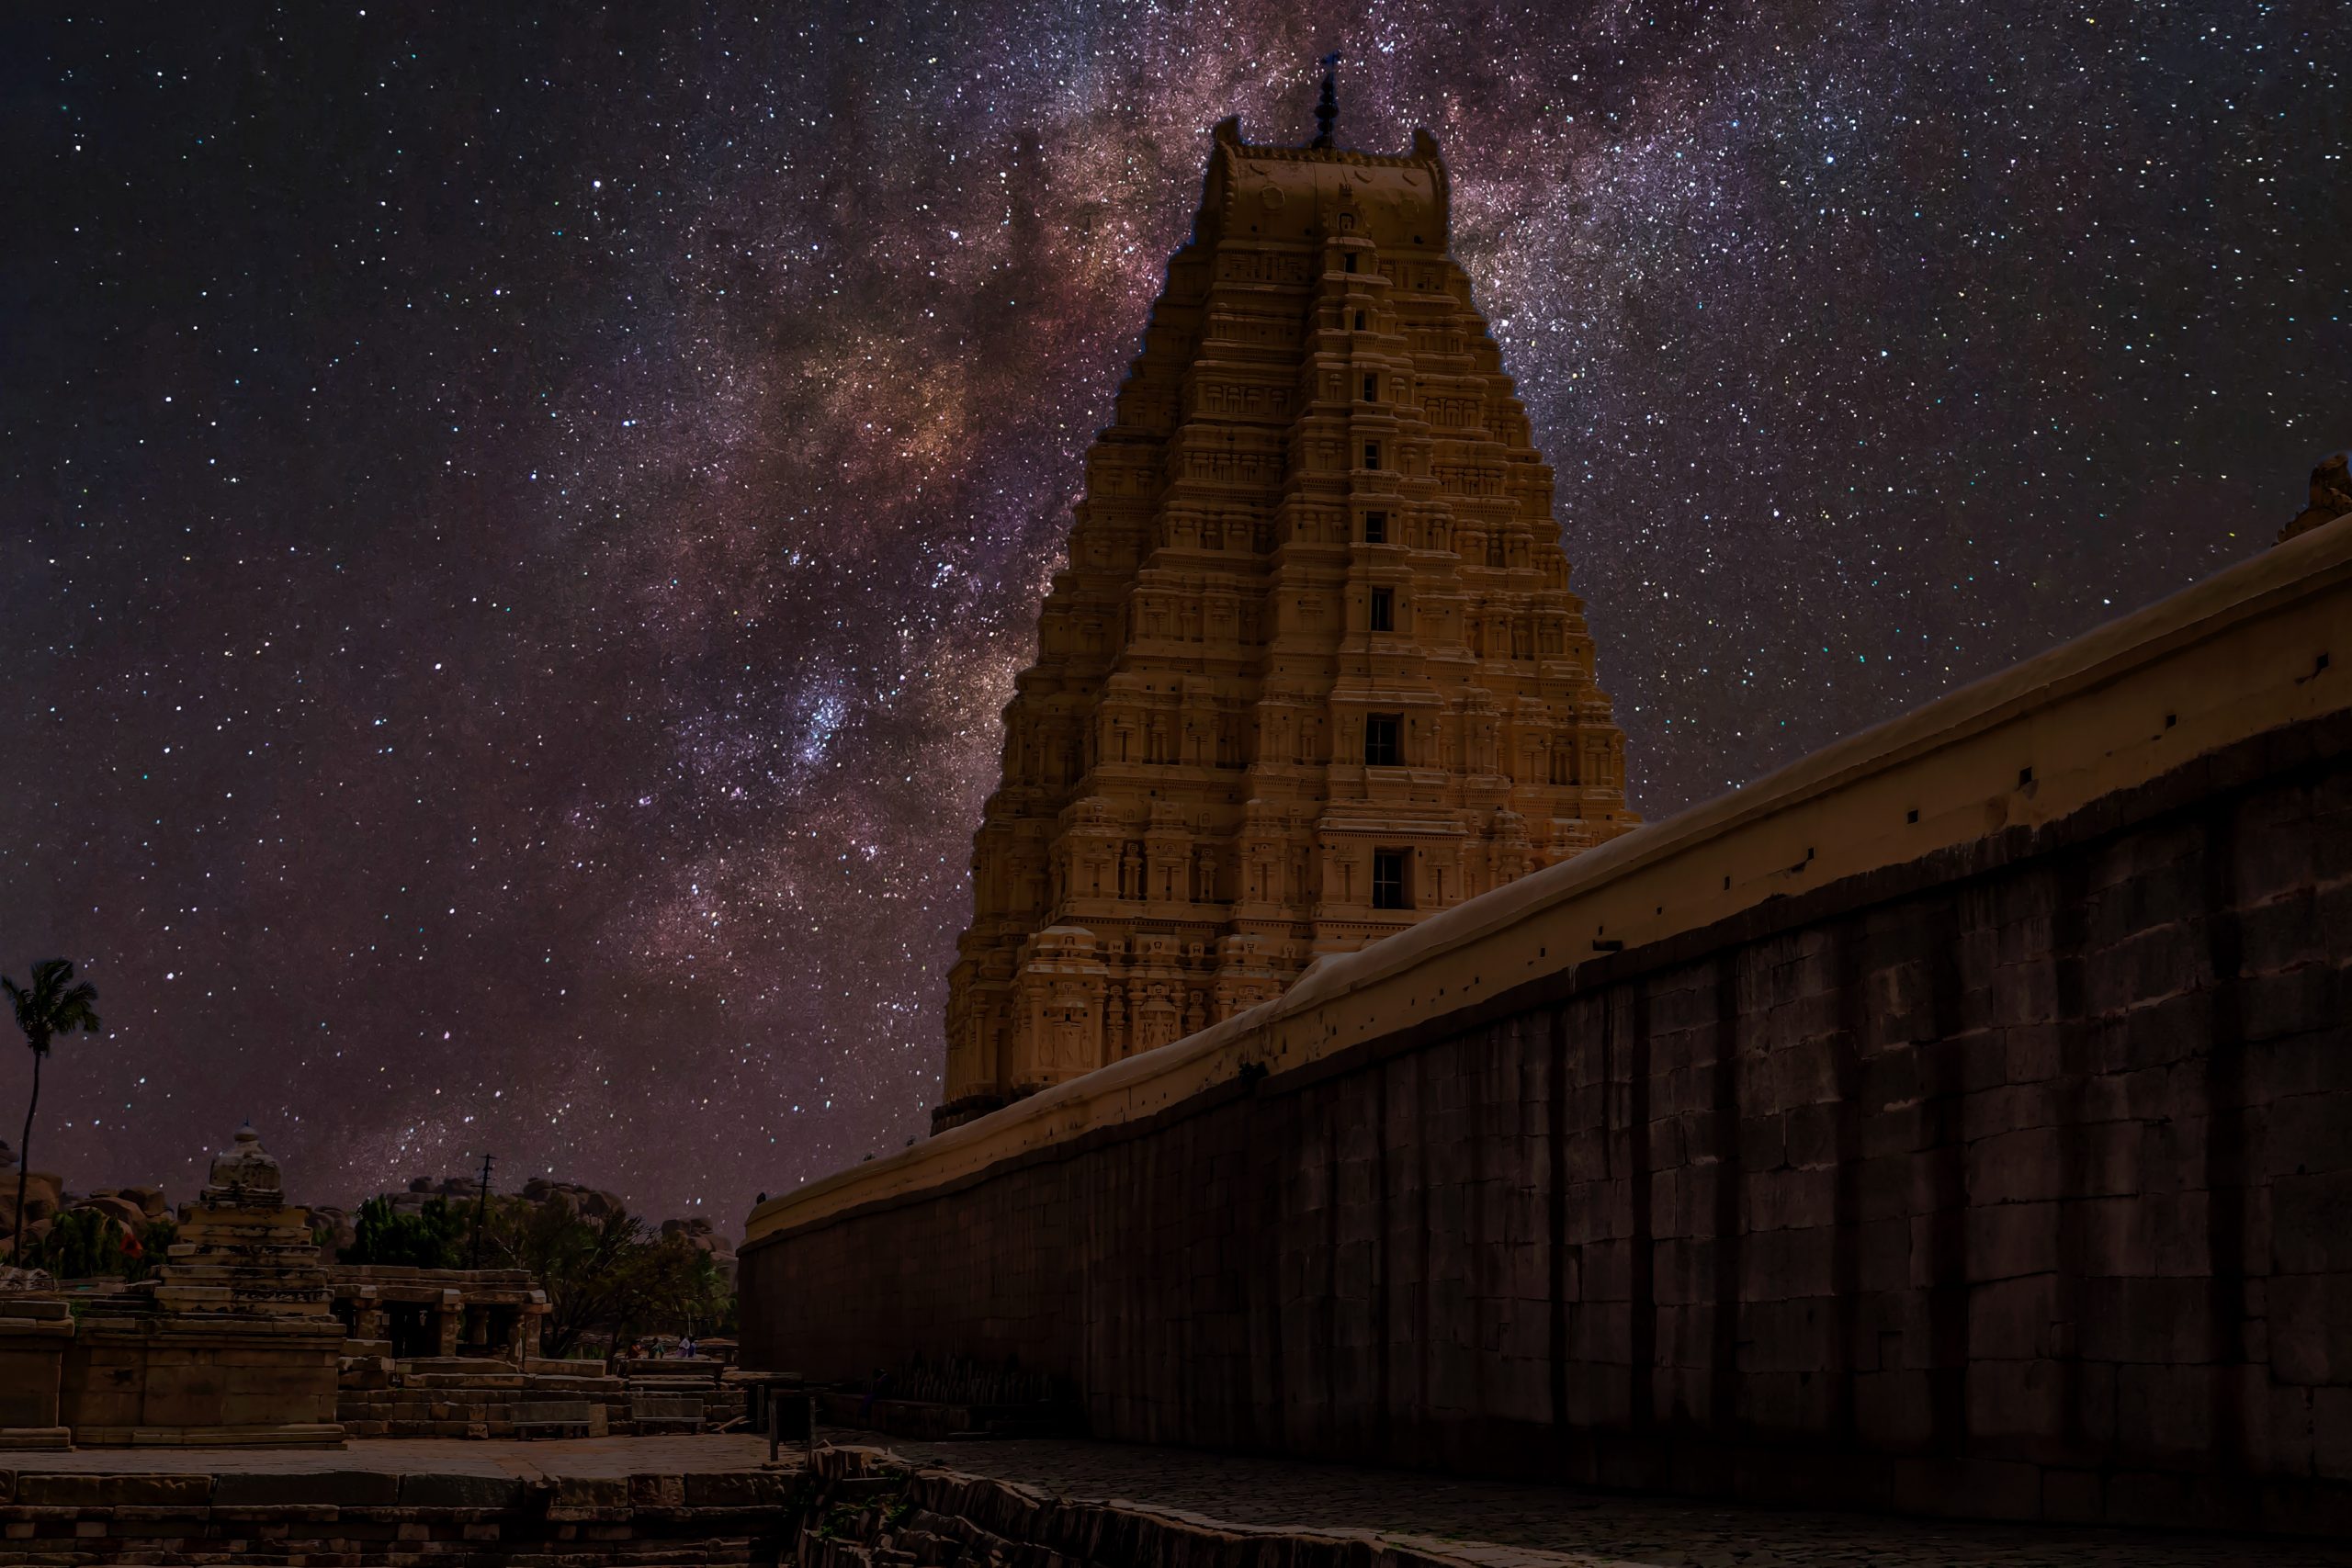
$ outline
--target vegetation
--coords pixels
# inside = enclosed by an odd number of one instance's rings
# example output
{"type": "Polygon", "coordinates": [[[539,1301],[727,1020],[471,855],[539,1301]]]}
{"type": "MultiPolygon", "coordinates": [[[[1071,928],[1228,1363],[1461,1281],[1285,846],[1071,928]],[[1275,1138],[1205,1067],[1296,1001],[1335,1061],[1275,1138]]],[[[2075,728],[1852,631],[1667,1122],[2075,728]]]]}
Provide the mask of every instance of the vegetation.
{"type": "Polygon", "coordinates": [[[337,1254],[343,1263],[389,1265],[433,1269],[454,1269],[463,1266],[461,1240],[467,1227],[464,1218],[439,1197],[427,1199],[417,1213],[398,1212],[388,1198],[377,1197],[363,1202],[354,1218],[355,1241],[337,1254]]]}
{"type": "Polygon", "coordinates": [[[20,1165],[13,1224],[11,1256],[22,1263],[27,1185],[30,1168],[29,1141],[39,1098],[41,1066],[56,1037],[75,1032],[96,1032],[103,1027],[94,1009],[97,995],[93,984],[74,982],[72,961],[63,958],[35,962],[30,971],[30,986],[21,987],[12,980],[0,976],[0,987],[13,1005],[16,1021],[34,1055],[32,1084],[19,1150],[20,1165]]]}
{"type": "Polygon", "coordinates": [[[605,1337],[617,1347],[640,1334],[708,1332],[732,1317],[732,1299],[709,1257],[679,1237],[655,1236],[636,1218],[619,1211],[591,1221],[560,1199],[541,1203],[510,1198],[495,1201],[485,1250],[502,1265],[529,1269],[548,1295],[550,1311],[542,1331],[542,1355],[562,1359],[591,1336],[605,1337]]]}
{"type": "Polygon", "coordinates": [[[124,1256],[122,1272],[127,1280],[136,1280],[150,1278],[168,1258],[170,1247],[177,1240],[177,1224],[171,1216],[148,1219],[138,1228],[139,1252],[124,1256]]]}
{"type": "MultiPolygon", "coordinates": [[[[525,1269],[547,1294],[550,1309],[542,1329],[541,1355],[563,1359],[594,1340],[624,1345],[639,1335],[725,1332],[733,1325],[734,1301],[710,1257],[681,1236],[661,1237],[638,1218],[617,1211],[591,1219],[560,1195],[539,1201],[511,1196],[489,1200],[481,1237],[481,1262],[488,1267],[525,1269]]],[[[412,1210],[396,1209],[389,1197],[369,1199],[354,1214],[354,1242],[338,1252],[340,1261],[446,1269],[466,1267],[471,1256],[475,1205],[435,1196],[412,1210]]]]}
{"type": "Polygon", "coordinates": [[[121,1226],[112,1217],[96,1210],[86,1209],[62,1212],[51,1221],[49,1232],[35,1244],[28,1257],[57,1279],[85,1279],[121,1273],[125,1263],[121,1226]]]}
{"type": "Polygon", "coordinates": [[[62,1280],[119,1276],[132,1281],[151,1277],[176,1237],[176,1224],[170,1217],[147,1220],[130,1234],[114,1217],[96,1209],[73,1209],[55,1215],[46,1235],[28,1244],[25,1261],[62,1280]]]}

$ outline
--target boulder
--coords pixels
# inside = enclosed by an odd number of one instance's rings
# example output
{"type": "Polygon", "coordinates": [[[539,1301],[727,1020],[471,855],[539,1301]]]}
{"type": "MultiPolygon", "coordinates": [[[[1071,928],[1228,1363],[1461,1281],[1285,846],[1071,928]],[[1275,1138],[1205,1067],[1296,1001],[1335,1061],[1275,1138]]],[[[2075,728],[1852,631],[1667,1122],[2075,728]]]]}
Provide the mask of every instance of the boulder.
{"type": "Polygon", "coordinates": [[[119,1189],[116,1195],[137,1204],[143,1214],[149,1218],[161,1218],[168,1213],[169,1207],[165,1193],[160,1186],[134,1185],[119,1189]]]}
{"type": "Polygon", "coordinates": [[[146,1212],[137,1203],[122,1196],[111,1194],[99,1194],[82,1200],[73,1206],[77,1210],[99,1212],[127,1228],[134,1231],[147,1219],[146,1212]]]}
{"type": "MultiPolygon", "coordinates": [[[[26,1215],[28,1222],[42,1220],[58,1212],[63,1196],[62,1179],[54,1174],[35,1172],[27,1177],[25,1199],[26,1215]]],[[[0,1178],[0,1219],[13,1220],[17,1186],[10,1172],[0,1178]]]]}

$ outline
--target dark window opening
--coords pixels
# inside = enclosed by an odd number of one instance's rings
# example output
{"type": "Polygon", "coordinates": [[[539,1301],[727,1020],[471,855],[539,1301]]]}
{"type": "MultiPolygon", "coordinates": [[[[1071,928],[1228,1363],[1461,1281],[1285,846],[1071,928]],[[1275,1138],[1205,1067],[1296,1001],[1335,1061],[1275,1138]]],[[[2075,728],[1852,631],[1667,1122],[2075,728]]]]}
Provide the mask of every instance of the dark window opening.
{"type": "Polygon", "coordinates": [[[1376,632],[1387,632],[1394,629],[1394,590],[1387,588],[1376,588],[1372,591],[1370,604],[1370,629],[1376,632]]]}
{"type": "Polygon", "coordinates": [[[1364,522],[1364,539],[1366,543],[1374,544],[1385,543],[1387,539],[1387,520],[1385,512],[1372,512],[1365,514],[1364,522]]]}
{"type": "Polygon", "coordinates": [[[1405,855],[1402,852],[1378,851],[1373,856],[1373,907],[1376,908],[1400,909],[1408,908],[1405,881],[1405,855]]]}
{"type": "Polygon", "coordinates": [[[1360,332],[1366,330],[1367,322],[1366,311],[1356,310],[1353,317],[1353,329],[1360,332]]]}
{"type": "Polygon", "coordinates": [[[1381,445],[1375,441],[1367,441],[1363,446],[1363,467],[1368,469],[1378,469],[1381,466],[1381,445]]]}
{"type": "Polygon", "coordinates": [[[1370,715],[1366,718],[1364,760],[1367,766],[1401,766],[1401,715],[1370,715]]]}
{"type": "Polygon", "coordinates": [[[1378,401],[1378,379],[1376,374],[1367,374],[1363,377],[1363,401],[1378,401]]]}
{"type": "Polygon", "coordinates": [[[1346,273],[1354,274],[1357,270],[1357,255],[1352,252],[1349,252],[1343,254],[1343,268],[1346,273]]]}
{"type": "Polygon", "coordinates": [[[437,1317],[423,1303],[393,1302],[384,1303],[385,1337],[390,1342],[395,1359],[413,1359],[438,1356],[439,1350],[437,1317]]]}

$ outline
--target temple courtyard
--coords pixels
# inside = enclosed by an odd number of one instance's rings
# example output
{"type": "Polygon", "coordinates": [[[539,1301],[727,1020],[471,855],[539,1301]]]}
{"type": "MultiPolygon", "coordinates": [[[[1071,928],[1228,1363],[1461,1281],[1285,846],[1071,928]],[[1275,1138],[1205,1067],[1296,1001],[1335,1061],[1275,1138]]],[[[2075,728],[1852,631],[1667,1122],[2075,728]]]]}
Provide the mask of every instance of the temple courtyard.
{"type": "MultiPolygon", "coordinates": [[[[873,1504],[870,1518],[889,1517],[902,1483],[872,1479],[877,1461],[895,1472],[948,1472],[999,1483],[1046,1509],[1096,1503],[1177,1526],[1209,1551],[1176,1555],[1224,1562],[1253,1538],[1281,1547],[1374,1548],[1378,1565],[1527,1568],[1554,1563],[1761,1568],[2147,1565],[2352,1564],[2352,1546],[2175,1532],[1908,1518],[1613,1494],[1078,1439],[869,1443],[865,1432],[820,1429],[820,1471],[847,1463],[856,1477],[824,1495],[873,1504]]],[[[761,1561],[786,1539],[789,1499],[806,1496],[807,1450],[788,1443],[772,1468],[764,1438],[722,1434],[509,1442],[434,1438],[356,1439],[341,1450],[185,1449],[20,1454],[0,1474],[0,1562],[190,1561],[175,1553],[133,1555],[115,1529],[166,1530],[168,1517],[216,1516],[216,1547],[250,1561],[379,1560],[336,1531],[386,1530],[422,1561],[469,1540],[480,1548],[498,1540],[497,1513],[574,1520],[547,1529],[607,1546],[611,1561],[641,1561],[650,1548],[673,1555],[707,1531],[711,1561],[761,1561]],[[59,1555],[69,1540],[87,1554],[59,1555]]],[[[900,1555],[888,1540],[854,1559],[882,1565],[900,1555]]],[[[974,1507],[995,1529],[1002,1510],[974,1507]]]]}

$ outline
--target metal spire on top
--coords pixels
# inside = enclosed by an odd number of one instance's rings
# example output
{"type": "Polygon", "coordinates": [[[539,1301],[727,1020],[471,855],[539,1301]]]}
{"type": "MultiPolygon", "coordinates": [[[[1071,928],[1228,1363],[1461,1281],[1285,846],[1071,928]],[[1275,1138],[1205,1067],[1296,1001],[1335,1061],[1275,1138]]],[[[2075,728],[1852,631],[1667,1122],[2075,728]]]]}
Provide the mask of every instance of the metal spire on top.
{"type": "Polygon", "coordinates": [[[1325,72],[1321,84],[1321,97],[1316,111],[1318,131],[1311,144],[1312,148],[1328,150],[1334,147],[1334,128],[1338,114],[1336,89],[1336,67],[1342,56],[1337,51],[1322,58],[1325,72]]]}

